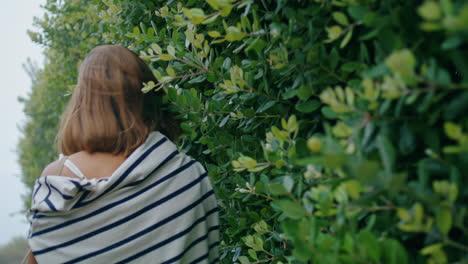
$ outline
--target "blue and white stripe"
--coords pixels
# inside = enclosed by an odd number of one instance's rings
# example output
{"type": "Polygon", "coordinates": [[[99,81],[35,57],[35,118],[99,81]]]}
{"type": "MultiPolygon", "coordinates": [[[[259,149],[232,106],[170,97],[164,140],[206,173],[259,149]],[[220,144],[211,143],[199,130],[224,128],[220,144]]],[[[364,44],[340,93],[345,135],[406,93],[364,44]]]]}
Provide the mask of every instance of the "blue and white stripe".
{"type": "Polygon", "coordinates": [[[135,150],[127,159],[107,180],[89,179],[80,180],[63,176],[50,175],[41,177],[37,180],[33,197],[33,203],[28,215],[31,224],[29,242],[32,251],[39,263],[214,263],[218,262],[219,227],[218,210],[214,193],[206,172],[201,164],[185,154],[178,152],[174,144],[159,132],[152,132],[144,144],[135,150]]]}

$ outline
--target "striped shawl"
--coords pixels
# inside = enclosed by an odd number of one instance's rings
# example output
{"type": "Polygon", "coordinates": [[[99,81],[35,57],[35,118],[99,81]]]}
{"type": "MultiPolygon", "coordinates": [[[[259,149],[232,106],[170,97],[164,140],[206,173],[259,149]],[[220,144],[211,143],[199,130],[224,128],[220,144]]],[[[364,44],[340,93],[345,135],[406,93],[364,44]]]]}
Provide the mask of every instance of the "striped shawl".
{"type": "Polygon", "coordinates": [[[38,263],[213,263],[218,261],[219,226],[218,219],[218,209],[212,187],[206,172],[201,164],[183,153],[178,152],[175,145],[160,132],[155,131],[150,134],[144,143],[133,152],[110,177],[99,179],[81,179],[52,175],[42,176],[36,181],[33,193],[31,210],[27,213],[30,223],[29,244],[38,263]]]}

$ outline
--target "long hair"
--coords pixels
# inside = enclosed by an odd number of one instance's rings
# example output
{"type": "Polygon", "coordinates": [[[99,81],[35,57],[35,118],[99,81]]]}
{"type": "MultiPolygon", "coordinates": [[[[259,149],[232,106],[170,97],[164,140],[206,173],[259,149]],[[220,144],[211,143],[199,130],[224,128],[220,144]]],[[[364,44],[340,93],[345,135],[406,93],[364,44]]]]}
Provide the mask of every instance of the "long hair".
{"type": "Polygon", "coordinates": [[[62,116],[56,140],[61,153],[68,155],[81,151],[94,152],[104,152],[128,155],[145,141],[149,133],[157,129],[174,141],[181,133],[179,122],[172,118],[170,112],[162,110],[162,92],[150,92],[146,94],[142,93],[143,82],[157,81],[150,69],[135,53],[125,47],[114,45],[104,45],[96,47],[90,51],[80,66],[77,85],[62,116]]]}

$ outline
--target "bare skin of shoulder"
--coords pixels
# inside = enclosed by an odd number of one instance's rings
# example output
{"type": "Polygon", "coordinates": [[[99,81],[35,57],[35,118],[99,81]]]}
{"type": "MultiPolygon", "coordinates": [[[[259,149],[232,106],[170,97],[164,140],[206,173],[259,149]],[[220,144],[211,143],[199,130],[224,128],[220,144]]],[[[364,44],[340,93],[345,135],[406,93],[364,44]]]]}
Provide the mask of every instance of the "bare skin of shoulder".
{"type": "MultiPolygon", "coordinates": [[[[68,159],[72,161],[82,172],[88,179],[97,178],[101,178],[110,177],[115,170],[125,161],[126,157],[123,155],[116,155],[109,153],[97,152],[93,153],[89,153],[85,151],[80,151],[69,156],[68,159]]],[[[54,175],[58,173],[59,167],[59,159],[49,164],[43,171],[42,175],[54,175]]],[[[60,174],[63,176],[79,178],[75,174],[66,167],[65,166],[60,174]]]]}

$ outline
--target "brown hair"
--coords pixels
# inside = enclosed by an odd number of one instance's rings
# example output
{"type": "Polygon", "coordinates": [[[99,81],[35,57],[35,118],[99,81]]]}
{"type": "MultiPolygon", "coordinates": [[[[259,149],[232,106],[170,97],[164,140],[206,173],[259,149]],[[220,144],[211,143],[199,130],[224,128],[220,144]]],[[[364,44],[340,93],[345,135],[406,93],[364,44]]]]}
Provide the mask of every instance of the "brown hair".
{"type": "Polygon", "coordinates": [[[93,48],[81,64],[79,71],[78,82],[65,111],[62,116],[57,137],[57,144],[61,153],[67,156],[80,151],[95,152],[104,152],[128,155],[145,141],[149,133],[157,129],[174,141],[180,134],[179,122],[173,119],[168,111],[162,111],[162,91],[143,94],[141,90],[143,82],[157,81],[148,66],[134,53],[125,47],[114,45],[104,45],[93,48]]]}

